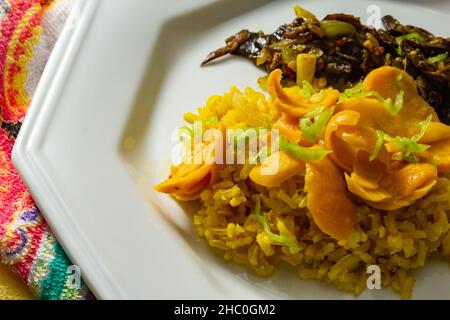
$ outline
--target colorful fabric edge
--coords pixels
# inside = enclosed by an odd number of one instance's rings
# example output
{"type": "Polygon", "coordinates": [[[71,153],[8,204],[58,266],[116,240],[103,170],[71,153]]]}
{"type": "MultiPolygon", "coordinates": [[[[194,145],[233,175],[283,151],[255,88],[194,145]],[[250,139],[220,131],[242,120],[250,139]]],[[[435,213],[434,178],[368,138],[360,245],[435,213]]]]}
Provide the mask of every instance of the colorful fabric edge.
{"type": "Polygon", "coordinates": [[[68,299],[90,299],[94,298],[82,280],[79,268],[73,265],[53,235],[12,163],[11,154],[14,143],[30,103],[37,81],[29,80],[39,78],[50,52],[49,47],[54,45],[57,37],[56,31],[61,30],[63,21],[49,31],[43,28],[46,17],[58,14],[67,16],[72,1],[42,0],[0,0],[0,253],[2,262],[9,266],[19,277],[25,281],[38,298],[51,300],[68,299]]]}

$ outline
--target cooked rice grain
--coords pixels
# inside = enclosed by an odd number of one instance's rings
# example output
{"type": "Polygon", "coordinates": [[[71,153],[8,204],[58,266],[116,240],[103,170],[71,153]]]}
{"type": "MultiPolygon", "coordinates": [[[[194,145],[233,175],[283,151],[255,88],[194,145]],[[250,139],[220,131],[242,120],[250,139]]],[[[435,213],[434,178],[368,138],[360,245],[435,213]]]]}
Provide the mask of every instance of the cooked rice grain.
{"type": "Polygon", "coordinates": [[[405,299],[411,298],[414,281],[410,274],[413,269],[423,267],[427,258],[431,256],[450,256],[449,194],[450,176],[439,178],[438,183],[429,195],[409,207],[387,213],[363,205],[359,207],[359,222],[347,244],[343,245],[321,232],[314,223],[307,209],[301,204],[306,196],[303,192],[304,177],[299,176],[278,188],[268,189],[259,187],[250,180],[240,181],[233,180],[233,174],[242,170],[242,166],[229,166],[227,174],[228,178],[219,184],[227,187],[233,183],[233,188],[220,188],[216,185],[204,191],[201,198],[202,207],[194,218],[198,234],[206,239],[211,246],[224,252],[225,259],[246,265],[260,276],[268,276],[273,273],[277,264],[283,261],[297,268],[299,277],[306,280],[321,280],[329,283],[340,289],[359,295],[366,286],[367,275],[366,271],[368,266],[377,265],[381,268],[383,284],[391,287],[405,299]],[[300,247],[300,253],[292,254],[287,246],[275,243],[265,234],[262,226],[255,218],[254,212],[255,204],[251,197],[246,197],[237,184],[245,186],[248,194],[262,196],[262,212],[270,212],[269,217],[270,226],[273,232],[288,237],[295,237],[300,247]],[[297,188],[292,189],[293,180],[297,188]]]}
{"type": "MultiPolygon", "coordinates": [[[[339,243],[322,232],[315,224],[306,206],[306,195],[304,191],[305,177],[298,175],[277,188],[266,188],[255,184],[248,177],[252,165],[222,165],[219,174],[222,181],[203,190],[200,200],[202,207],[194,218],[194,224],[200,237],[205,238],[210,246],[222,251],[225,258],[247,266],[260,276],[265,277],[272,275],[278,263],[287,263],[295,267],[300,278],[307,280],[320,280],[331,284],[340,289],[359,295],[366,288],[367,266],[378,265],[381,269],[383,287],[391,287],[405,299],[411,298],[414,282],[411,272],[415,269],[424,267],[427,259],[434,256],[450,257],[450,231],[449,217],[450,207],[450,175],[440,177],[436,185],[429,194],[412,205],[395,211],[385,212],[361,204],[358,208],[358,222],[347,244],[339,243]],[[272,232],[296,239],[300,249],[299,253],[292,253],[287,246],[275,243],[268,237],[255,215],[254,195],[259,195],[262,201],[262,212],[267,213],[272,232]]],[[[218,128],[242,128],[250,125],[249,121],[256,125],[271,121],[276,113],[266,101],[263,95],[247,88],[243,95],[237,88],[232,88],[229,94],[211,97],[204,108],[200,108],[197,115],[189,114],[184,117],[189,121],[204,121],[213,117],[219,119],[218,128]],[[251,110],[256,109],[265,111],[250,114],[241,108],[236,108],[236,99],[242,99],[246,95],[246,105],[251,110]]]]}

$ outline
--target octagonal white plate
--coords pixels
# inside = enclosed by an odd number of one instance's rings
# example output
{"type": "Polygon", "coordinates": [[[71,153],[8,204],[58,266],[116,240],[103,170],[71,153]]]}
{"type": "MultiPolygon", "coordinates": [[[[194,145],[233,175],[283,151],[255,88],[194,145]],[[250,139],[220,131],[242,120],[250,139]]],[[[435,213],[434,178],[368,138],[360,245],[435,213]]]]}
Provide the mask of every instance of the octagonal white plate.
{"type": "MultiPolygon", "coordinates": [[[[107,299],[124,298],[190,298],[194,299],[239,298],[249,299],[270,298],[348,299],[353,297],[320,283],[299,280],[292,269],[285,267],[269,279],[258,279],[242,267],[226,263],[195,236],[188,207],[182,207],[168,197],[155,194],[151,186],[167,176],[172,143],[171,138],[172,131],[182,124],[181,115],[202,105],[210,94],[225,92],[232,83],[240,87],[254,84],[261,72],[243,59],[230,58],[202,69],[198,64],[209,51],[222,45],[225,37],[243,28],[260,29],[272,32],[278,25],[292,20],[294,1],[247,0],[198,1],[114,0],[86,0],[80,2],[58,43],[43,76],[13,153],[14,162],[54,231],[71,257],[81,268],[84,278],[99,298],[107,299]]],[[[422,26],[437,34],[448,36],[449,1],[422,1],[427,7],[420,6],[421,1],[366,1],[302,0],[301,4],[321,17],[328,13],[341,12],[356,14],[366,20],[369,13],[380,8],[382,14],[392,14],[403,22],[422,26]]],[[[416,298],[450,298],[450,269],[443,263],[435,262],[417,273],[416,298]]],[[[365,292],[363,298],[393,298],[392,291],[365,292]]]]}

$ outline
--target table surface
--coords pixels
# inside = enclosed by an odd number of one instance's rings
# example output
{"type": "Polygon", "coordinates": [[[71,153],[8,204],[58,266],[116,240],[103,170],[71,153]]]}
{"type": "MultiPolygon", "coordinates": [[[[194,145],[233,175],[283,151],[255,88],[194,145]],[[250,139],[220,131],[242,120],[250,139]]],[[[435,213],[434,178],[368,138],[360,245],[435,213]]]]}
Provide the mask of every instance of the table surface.
{"type": "Polygon", "coordinates": [[[12,273],[7,267],[0,263],[0,300],[30,300],[35,298],[33,296],[25,284],[12,273]]]}

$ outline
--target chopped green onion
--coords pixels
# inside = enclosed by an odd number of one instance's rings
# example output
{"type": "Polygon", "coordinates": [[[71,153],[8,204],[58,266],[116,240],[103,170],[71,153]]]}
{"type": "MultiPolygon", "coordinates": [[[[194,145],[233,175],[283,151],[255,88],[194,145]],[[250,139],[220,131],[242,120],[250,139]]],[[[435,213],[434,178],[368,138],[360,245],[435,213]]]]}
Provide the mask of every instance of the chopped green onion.
{"type": "Polygon", "coordinates": [[[432,120],[432,115],[429,115],[426,120],[418,124],[420,129],[418,133],[411,138],[414,142],[418,142],[425,134],[425,133],[429,126],[432,120]]]}
{"type": "Polygon", "coordinates": [[[401,73],[397,75],[396,80],[399,91],[397,94],[396,99],[394,106],[394,112],[395,114],[399,112],[403,107],[404,103],[404,97],[405,93],[404,86],[402,81],[403,79],[403,73],[402,75],[401,73]]]}
{"type": "Polygon", "coordinates": [[[375,147],[371,156],[369,160],[372,161],[376,159],[383,145],[385,138],[385,134],[383,131],[379,130],[376,131],[377,137],[377,139],[375,147]]]}
{"type": "Polygon", "coordinates": [[[316,91],[310,82],[306,80],[303,80],[302,83],[302,87],[301,91],[302,95],[305,99],[309,99],[313,96],[312,95],[316,93],[316,91]]]}
{"type": "Polygon", "coordinates": [[[304,115],[304,117],[309,118],[313,118],[315,117],[323,111],[324,107],[319,105],[319,106],[313,109],[304,115]]]}
{"type": "Polygon", "coordinates": [[[193,141],[194,134],[193,129],[190,128],[186,126],[184,126],[178,129],[178,135],[179,137],[186,136],[190,137],[193,141]]]}
{"type": "Polygon", "coordinates": [[[287,139],[280,135],[279,140],[279,146],[281,150],[285,152],[292,157],[299,160],[314,161],[321,160],[331,153],[331,151],[313,148],[305,148],[295,144],[290,143],[287,139]]]}
{"type": "Polygon", "coordinates": [[[427,119],[419,124],[420,129],[418,133],[411,138],[399,137],[392,137],[380,130],[377,131],[377,136],[378,136],[375,148],[370,158],[370,161],[373,161],[378,155],[381,149],[383,142],[385,141],[393,143],[402,150],[403,154],[403,159],[408,162],[418,162],[419,160],[417,156],[413,155],[413,153],[420,153],[425,151],[430,148],[430,145],[417,143],[424,135],[429,126],[429,125],[432,120],[432,114],[427,119]]]}
{"type": "Polygon", "coordinates": [[[310,130],[311,128],[314,124],[310,118],[305,118],[307,117],[300,119],[299,126],[301,130],[303,135],[306,136],[309,141],[315,141],[315,137],[310,134],[310,130]]]}
{"type": "Polygon", "coordinates": [[[385,99],[377,93],[374,93],[374,96],[382,103],[384,107],[390,111],[391,113],[396,114],[403,108],[405,91],[403,87],[403,83],[401,81],[403,77],[402,74],[399,74],[396,79],[397,80],[397,84],[399,88],[399,92],[397,94],[395,101],[395,103],[393,103],[391,98],[389,97],[385,99]]]}
{"type": "Polygon", "coordinates": [[[314,94],[311,98],[311,102],[319,102],[323,100],[326,94],[325,90],[321,90],[320,92],[314,94]]]}
{"type": "Polygon", "coordinates": [[[361,83],[352,88],[347,89],[341,94],[345,98],[357,98],[370,97],[374,97],[380,101],[384,107],[388,110],[393,114],[397,114],[403,107],[404,103],[404,98],[405,92],[401,81],[401,77],[398,77],[397,80],[399,88],[399,91],[396,97],[395,104],[391,98],[384,99],[378,92],[372,91],[363,91],[363,84],[361,83]]]}
{"type": "Polygon", "coordinates": [[[404,103],[404,98],[405,92],[404,90],[400,90],[396,97],[396,100],[394,106],[394,113],[398,113],[403,107],[404,103]]]}
{"type": "Polygon", "coordinates": [[[257,221],[261,223],[266,234],[273,242],[285,245],[289,247],[291,253],[297,253],[301,250],[296,242],[286,237],[279,235],[277,235],[272,232],[266,215],[261,215],[261,198],[258,194],[255,198],[255,214],[257,221]]]}
{"type": "Polygon", "coordinates": [[[417,162],[417,157],[411,154],[414,153],[420,153],[426,151],[429,147],[430,149],[430,145],[420,144],[412,140],[413,139],[398,137],[392,138],[388,137],[389,141],[394,143],[395,144],[400,148],[403,150],[403,157],[406,161],[411,162],[417,162]]]}
{"type": "Polygon", "coordinates": [[[418,33],[414,32],[415,33],[411,33],[401,36],[395,38],[396,42],[398,46],[397,50],[397,54],[401,55],[402,54],[402,50],[401,46],[403,41],[406,40],[423,40],[423,36],[418,33]]]}
{"type": "Polygon", "coordinates": [[[363,85],[361,82],[359,83],[353,87],[346,89],[342,94],[343,97],[346,98],[350,98],[365,97],[367,96],[367,92],[363,92],[363,85]]]}
{"type": "Polygon", "coordinates": [[[356,32],[356,27],[351,24],[343,21],[333,20],[325,20],[320,22],[321,26],[325,33],[326,37],[331,37],[329,38],[335,37],[353,34],[357,33],[356,32]]]}
{"type": "Polygon", "coordinates": [[[430,148],[430,145],[422,144],[417,143],[417,141],[414,141],[413,138],[408,138],[398,137],[398,136],[394,138],[389,136],[390,135],[385,134],[385,141],[391,142],[398,146],[403,152],[403,157],[405,161],[412,162],[418,162],[418,158],[412,153],[420,153],[425,151],[430,148]]]}
{"type": "Polygon", "coordinates": [[[444,53],[433,57],[431,57],[427,59],[428,63],[433,64],[446,60],[448,56],[448,53],[444,53]]]}
{"type": "Polygon", "coordinates": [[[310,117],[305,117],[300,120],[300,127],[303,134],[309,141],[314,142],[317,138],[319,134],[323,131],[330,119],[333,113],[334,109],[328,109],[316,115],[318,116],[314,123],[313,123],[311,118],[317,117],[316,116],[310,117]]]}

